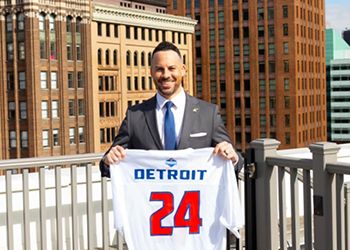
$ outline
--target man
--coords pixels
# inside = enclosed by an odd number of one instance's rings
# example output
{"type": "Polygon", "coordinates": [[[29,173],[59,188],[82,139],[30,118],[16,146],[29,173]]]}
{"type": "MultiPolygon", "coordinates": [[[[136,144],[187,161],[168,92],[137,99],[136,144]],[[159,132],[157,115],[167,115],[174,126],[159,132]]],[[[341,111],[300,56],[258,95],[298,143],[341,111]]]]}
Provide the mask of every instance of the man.
{"type": "Polygon", "coordinates": [[[222,122],[217,106],[198,99],[187,94],[181,85],[182,80],[186,73],[186,68],[182,61],[181,55],[179,49],[171,43],[167,42],[161,42],[154,50],[152,54],[151,74],[157,89],[157,94],[153,97],[140,104],[128,108],[125,119],[123,121],[118,134],[115,138],[111,147],[106,153],[100,163],[101,176],[110,176],[109,165],[116,163],[124,158],[126,154],[126,149],[162,150],[168,148],[166,140],[166,130],[170,125],[165,126],[165,121],[167,114],[167,109],[171,109],[172,120],[175,122],[174,149],[214,147],[214,154],[218,154],[227,159],[230,159],[236,167],[236,171],[240,170],[243,164],[243,160],[241,156],[237,154],[232,145],[228,134],[222,122]],[[166,102],[172,102],[169,108],[166,102]]]}

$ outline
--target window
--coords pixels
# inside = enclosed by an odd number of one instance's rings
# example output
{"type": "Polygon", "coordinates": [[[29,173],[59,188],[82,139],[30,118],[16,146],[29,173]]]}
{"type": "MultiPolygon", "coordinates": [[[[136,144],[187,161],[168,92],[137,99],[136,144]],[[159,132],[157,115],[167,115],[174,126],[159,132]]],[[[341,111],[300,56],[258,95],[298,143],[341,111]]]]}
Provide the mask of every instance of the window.
{"type": "Polygon", "coordinates": [[[269,38],[273,38],[274,36],[274,25],[268,25],[268,34],[269,38]]]}
{"type": "Polygon", "coordinates": [[[26,84],[25,73],[24,71],[20,71],[18,75],[19,81],[19,89],[22,90],[26,89],[26,84]]]}
{"type": "Polygon", "coordinates": [[[24,42],[18,42],[18,59],[20,60],[24,60],[25,58],[25,47],[24,42]]]}
{"type": "Polygon", "coordinates": [[[14,90],[14,76],[12,72],[8,72],[7,75],[7,90],[14,90]]]}
{"type": "Polygon", "coordinates": [[[75,116],[75,102],[74,100],[70,100],[68,101],[69,107],[68,107],[69,109],[69,116],[75,116]]]}
{"type": "Polygon", "coordinates": [[[105,52],[105,64],[108,65],[110,64],[110,60],[109,56],[110,56],[109,50],[108,48],[105,52]]]}
{"type": "Polygon", "coordinates": [[[54,15],[50,15],[49,18],[49,22],[50,40],[50,59],[56,59],[56,46],[55,29],[55,17],[54,15]]]}
{"type": "Polygon", "coordinates": [[[74,144],[75,144],[75,128],[69,128],[69,140],[71,145],[74,144]]]}
{"type": "Polygon", "coordinates": [[[263,43],[259,43],[261,44],[258,44],[258,54],[260,55],[264,55],[265,53],[265,45],[263,43]]]}
{"type": "Polygon", "coordinates": [[[284,54],[288,54],[289,52],[289,46],[288,42],[284,42],[283,44],[283,48],[284,54]]]}
{"type": "Polygon", "coordinates": [[[57,72],[51,72],[51,89],[57,89],[57,72]]]}
{"type": "Polygon", "coordinates": [[[130,39],[130,26],[126,26],[126,38],[129,39],[130,39]]]}
{"type": "Polygon", "coordinates": [[[41,104],[42,118],[44,119],[48,118],[48,101],[42,101],[41,104]]]}
{"type": "Polygon", "coordinates": [[[57,129],[53,129],[52,133],[53,132],[52,136],[53,134],[53,146],[58,146],[59,144],[59,130],[57,129]]]}
{"type": "Polygon", "coordinates": [[[24,148],[28,148],[28,131],[21,131],[21,147],[24,148]]]}
{"type": "Polygon", "coordinates": [[[25,101],[21,101],[20,104],[20,119],[27,119],[27,105],[25,101]]]}
{"type": "Polygon", "coordinates": [[[85,141],[84,131],[84,127],[80,127],[78,128],[79,132],[78,130],[79,134],[79,141],[80,143],[84,143],[85,141]]]}
{"type": "Polygon", "coordinates": [[[98,36],[102,36],[102,23],[98,22],[97,25],[97,30],[98,36]]]}
{"type": "Polygon", "coordinates": [[[286,109],[289,109],[290,107],[290,96],[284,96],[284,105],[286,109]]]}
{"type": "Polygon", "coordinates": [[[85,114],[85,104],[83,99],[79,99],[78,102],[78,115],[80,116],[84,116],[85,114]]]}
{"type": "Polygon", "coordinates": [[[24,19],[24,15],[23,13],[19,13],[17,17],[17,31],[24,31],[24,27],[25,29],[24,24],[25,26],[24,19]]]}
{"type": "Polygon", "coordinates": [[[289,79],[287,78],[285,78],[284,81],[284,89],[285,91],[289,91],[290,87],[289,83],[289,79]]]}
{"type": "Polygon", "coordinates": [[[138,64],[138,54],[136,50],[134,53],[134,66],[137,66],[138,64]]]}
{"type": "Polygon", "coordinates": [[[274,18],[274,11],[273,7],[269,7],[268,10],[268,20],[273,20],[274,18]]]}
{"type": "Polygon", "coordinates": [[[39,30],[40,48],[40,58],[42,59],[46,58],[46,40],[45,23],[45,16],[42,12],[39,16],[39,30]]]}
{"type": "Polygon", "coordinates": [[[137,40],[138,38],[138,28],[136,27],[134,27],[134,39],[137,40]]]}
{"type": "Polygon", "coordinates": [[[284,60],[284,72],[287,72],[285,73],[289,72],[289,61],[288,60],[284,60]]]}
{"type": "Polygon", "coordinates": [[[275,44],[271,43],[269,45],[269,55],[275,55],[275,44]]]}
{"type": "Polygon", "coordinates": [[[109,23],[105,23],[106,29],[106,36],[109,37],[110,37],[110,24],[109,23]]]}
{"type": "Polygon", "coordinates": [[[68,78],[67,76],[68,80],[68,88],[74,88],[74,75],[73,74],[75,73],[71,72],[68,72],[68,78]]]}
{"type": "Polygon", "coordinates": [[[288,24],[283,24],[283,34],[284,36],[288,36],[288,24]]]}
{"type": "Polygon", "coordinates": [[[98,55],[97,54],[98,61],[98,65],[101,65],[102,63],[102,50],[100,49],[99,48],[97,53],[98,55]]]}
{"type": "Polygon", "coordinates": [[[113,64],[116,65],[117,65],[117,50],[114,50],[113,53],[113,64]]]}
{"type": "Polygon", "coordinates": [[[84,80],[83,73],[84,72],[81,71],[77,72],[77,84],[78,88],[84,88],[84,80]]]}
{"type": "Polygon", "coordinates": [[[260,25],[258,27],[258,37],[263,37],[264,35],[264,26],[260,25]]]}
{"type": "Polygon", "coordinates": [[[11,119],[15,119],[16,117],[16,107],[15,102],[11,102],[13,101],[9,102],[8,103],[8,118],[11,119]]]}
{"type": "Polygon", "coordinates": [[[47,72],[43,71],[40,73],[40,77],[41,87],[42,89],[46,89],[48,88],[47,81],[47,72]]]}
{"type": "Polygon", "coordinates": [[[51,102],[51,110],[52,118],[58,118],[59,116],[59,104],[57,100],[55,100],[51,102]]]}
{"type": "Polygon", "coordinates": [[[17,144],[16,146],[17,143],[16,142],[16,132],[12,130],[10,131],[9,132],[9,140],[10,148],[16,148],[17,144]]]}
{"type": "Polygon", "coordinates": [[[288,18],[288,6],[284,5],[282,6],[283,12],[283,18],[288,18]]]}
{"type": "Polygon", "coordinates": [[[270,61],[269,64],[269,72],[271,73],[275,73],[275,62],[274,61],[270,61]]]}
{"type": "Polygon", "coordinates": [[[127,66],[130,66],[131,62],[130,64],[130,60],[131,54],[130,56],[131,52],[129,51],[127,51],[126,54],[126,62],[127,66]]]}
{"type": "Polygon", "coordinates": [[[258,16],[258,20],[263,20],[264,18],[264,8],[258,8],[258,12],[257,10],[258,16]]]}
{"type": "Polygon", "coordinates": [[[145,54],[143,51],[141,54],[141,66],[145,66],[145,54]]]}
{"type": "Polygon", "coordinates": [[[291,115],[287,114],[285,116],[285,127],[290,127],[290,116],[291,115]]]}
{"type": "Polygon", "coordinates": [[[42,144],[44,148],[49,146],[49,131],[47,130],[43,130],[42,133],[42,144]]]}
{"type": "Polygon", "coordinates": [[[114,37],[117,38],[118,36],[118,25],[116,24],[114,24],[114,37]]]}
{"type": "Polygon", "coordinates": [[[73,56],[72,49],[72,31],[72,18],[71,16],[67,16],[66,21],[66,38],[67,44],[66,48],[67,52],[67,60],[72,60],[73,56]]]}

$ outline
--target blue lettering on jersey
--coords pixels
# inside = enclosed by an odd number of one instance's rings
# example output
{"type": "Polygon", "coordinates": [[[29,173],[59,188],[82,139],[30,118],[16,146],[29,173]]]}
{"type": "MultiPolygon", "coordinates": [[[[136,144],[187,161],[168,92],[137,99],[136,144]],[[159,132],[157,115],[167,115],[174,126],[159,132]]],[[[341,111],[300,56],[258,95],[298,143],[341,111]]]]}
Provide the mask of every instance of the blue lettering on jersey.
{"type": "Polygon", "coordinates": [[[146,169],[142,168],[140,169],[134,169],[134,179],[137,180],[203,180],[207,170],[194,169],[192,170],[187,170],[165,169],[152,169],[150,168],[146,169]]]}

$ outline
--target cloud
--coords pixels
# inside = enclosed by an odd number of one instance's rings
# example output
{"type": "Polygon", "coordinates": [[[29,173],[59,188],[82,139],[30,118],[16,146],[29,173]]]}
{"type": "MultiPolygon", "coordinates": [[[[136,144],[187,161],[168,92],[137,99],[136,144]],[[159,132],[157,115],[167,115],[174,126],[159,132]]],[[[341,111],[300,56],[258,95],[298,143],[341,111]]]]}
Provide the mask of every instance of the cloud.
{"type": "Polygon", "coordinates": [[[346,29],[346,28],[350,29],[350,21],[349,17],[350,9],[350,2],[348,3],[340,4],[332,3],[327,5],[326,8],[326,28],[333,28],[340,32],[346,29]]]}

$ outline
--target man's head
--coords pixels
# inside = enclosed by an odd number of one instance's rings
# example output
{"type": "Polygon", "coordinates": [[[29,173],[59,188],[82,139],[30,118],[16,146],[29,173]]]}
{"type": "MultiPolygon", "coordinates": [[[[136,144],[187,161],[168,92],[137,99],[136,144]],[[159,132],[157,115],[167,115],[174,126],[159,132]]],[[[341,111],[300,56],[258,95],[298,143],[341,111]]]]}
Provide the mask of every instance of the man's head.
{"type": "Polygon", "coordinates": [[[181,88],[182,79],[185,75],[186,72],[186,68],[182,61],[181,55],[179,49],[173,44],[169,42],[163,41],[153,50],[152,57],[151,74],[159,94],[168,99],[170,99],[180,92],[181,88]]]}

